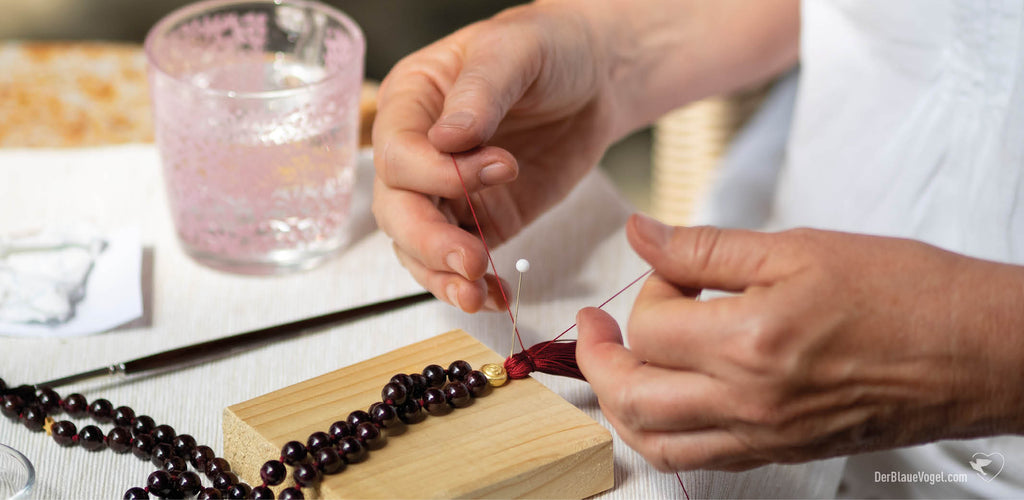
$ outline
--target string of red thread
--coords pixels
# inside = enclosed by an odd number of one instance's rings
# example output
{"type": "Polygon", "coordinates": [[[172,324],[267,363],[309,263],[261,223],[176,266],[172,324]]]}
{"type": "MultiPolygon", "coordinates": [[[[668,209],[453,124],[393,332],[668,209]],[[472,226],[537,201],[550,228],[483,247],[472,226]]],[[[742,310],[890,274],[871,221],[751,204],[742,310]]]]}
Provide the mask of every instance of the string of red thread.
{"type": "Polygon", "coordinates": [[[512,322],[515,336],[520,345],[522,351],[526,349],[521,338],[511,309],[510,303],[503,288],[502,281],[499,275],[483,233],[482,228],[473,205],[468,189],[456,161],[454,154],[450,154],[452,162],[459,179],[480,238],[483,244],[488,260],[493,271],[503,300],[506,306],[506,310],[512,322]]]}
{"type": "MultiPolygon", "coordinates": [[[[613,295],[600,304],[597,308],[601,309],[611,301],[641,280],[653,272],[653,268],[649,269],[613,295]]],[[[574,323],[552,339],[551,343],[558,341],[563,336],[578,325],[574,323]]],[[[551,344],[546,344],[540,348],[535,355],[538,354],[551,344]]]]}

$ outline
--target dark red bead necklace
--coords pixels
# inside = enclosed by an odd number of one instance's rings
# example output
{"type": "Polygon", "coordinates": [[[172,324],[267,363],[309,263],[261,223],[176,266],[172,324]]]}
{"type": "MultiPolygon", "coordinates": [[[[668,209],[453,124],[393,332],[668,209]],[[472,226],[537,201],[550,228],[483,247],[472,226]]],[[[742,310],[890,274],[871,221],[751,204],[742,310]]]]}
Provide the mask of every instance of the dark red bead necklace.
{"type": "Polygon", "coordinates": [[[302,487],[315,487],[325,476],[341,473],[350,465],[364,461],[369,452],[384,447],[389,430],[422,422],[428,415],[440,416],[466,406],[507,381],[507,375],[502,365],[488,364],[475,371],[466,361],[458,360],[445,367],[430,364],[420,373],[394,375],[382,389],[381,399],[366,410],[354,410],[343,420],[336,421],[327,430],[310,433],[305,442],[291,441],[283,446],[279,458],[265,462],[258,473],[263,484],[252,487],[239,479],[226,459],[217,456],[211,447],[199,444],[190,434],[177,434],[170,425],[158,424],[148,415],[138,415],[128,406],[114,407],[109,400],[100,398],[89,403],[83,395],[75,393],[62,399],[52,388],[24,386],[9,388],[0,378],[0,413],[34,432],[46,432],[61,446],[80,446],[92,453],[106,448],[121,455],[131,452],[141,460],[149,460],[160,469],[148,475],[145,487],[133,487],[124,492],[123,499],[174,498],[195,497],[201,499],[242,498],[275,499],[271,487],[286,483],[289,465],[294,485],[279,491],[278,499],[303,499],[302,487]],[[69,420],[56,420],[51,416],[63,412],[71,418],[90,417],[98,423],[114,423],[106,434],[98,426],[90,424],[79,429],[69,420]],[[206,476],[210,486],[204,486],[200,473],[206,476]]]}

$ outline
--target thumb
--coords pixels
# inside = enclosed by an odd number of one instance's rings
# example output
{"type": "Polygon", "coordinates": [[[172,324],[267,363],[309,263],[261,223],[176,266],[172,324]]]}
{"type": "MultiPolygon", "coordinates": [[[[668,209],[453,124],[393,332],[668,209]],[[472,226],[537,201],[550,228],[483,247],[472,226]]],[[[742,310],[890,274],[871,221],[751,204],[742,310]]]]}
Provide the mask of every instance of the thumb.
{"type": "Polygon", "coordinates": [[[711,226],[687,227],[670,227],[641,214],[634,214],[627,224],[627,238],[638,255],[652,265],[656,272],[668,281],[681,286],[700,289],[709,288],[730,291],[741,291],[752,285],[767,284],[771,279],[770,235],[751,231],[723,229],[711,226]]]}
{"type": "Polygon", "coordinates": [[[442,152],[462,152],[479,146],[492,137],[501,121],[509,110],[524,94],[539,73],[539,50],[535,44],[525,43],[522,38],[518,40],[514,29],[510,28],[480,33],[467,43],[462,68],[451,88],[447,93],[440,119],[428,130],[428,137],[431,143],[442,152]]]}
{"type": "Polygon", "coordinates": [[[577,363],[588,382],[592,384],[603,379],[604,375],[611,366],[620,364],[630,366],[638,363],[624,346],[621,330],[614,318],[604,311],[593,307],[589,307],[580,310],[577,315],[578,338],[576,348],[577,363]]]}

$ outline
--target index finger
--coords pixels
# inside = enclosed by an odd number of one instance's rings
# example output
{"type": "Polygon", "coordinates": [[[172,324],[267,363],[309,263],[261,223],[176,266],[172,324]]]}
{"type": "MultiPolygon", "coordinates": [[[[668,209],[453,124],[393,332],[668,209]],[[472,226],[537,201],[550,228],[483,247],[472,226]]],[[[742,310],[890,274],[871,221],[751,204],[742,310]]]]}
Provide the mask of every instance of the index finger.
{"type": "MultiPolygon", "coordinates": [[[[374,162],[378,177],[390,187],[452,198],[462,196],[462,182],[453,168],[450,152],[442,152],[429,141],[427,134],[438,118],[445,101],[443,86],[437,78],[420,71],[397,69],[388,77],[380,92],[379,107],[373,127],[374,162]]],[[[463,152],[457,152],[458,165],[467,188],[471,193],[487,186],[510,182],[518,176],[518,163],[508,151],[494,146],[482,146],[463,152]]]]}

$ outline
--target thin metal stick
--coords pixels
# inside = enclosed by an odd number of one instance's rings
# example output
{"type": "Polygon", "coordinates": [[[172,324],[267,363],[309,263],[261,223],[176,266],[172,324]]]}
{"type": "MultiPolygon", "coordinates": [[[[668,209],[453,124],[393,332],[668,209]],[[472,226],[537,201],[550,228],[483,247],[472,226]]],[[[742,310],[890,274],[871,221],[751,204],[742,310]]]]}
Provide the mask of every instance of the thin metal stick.
{"type": "Polygon", "coordinates": [[[515,346],[517,323],[522,283],[523,272],[519,272],[515,302],[515,311],[513,319],[511,344],[509,358],[513,355],[515,346]]]}
{"type": "Polygon", "coordinates": [[[125,376],[159,372],[171,369],[176,369],[232,355],[244,351],[267,345],[268,343],[292,338],[315,329],[337,325],[372,315],[394,310],[422,302],[433,298],[429,292],[422,292],[304,319],[185,346],[104,367],[44,382],[35,386],[57,387],[84,380],[104,376],[125,376]]]}

